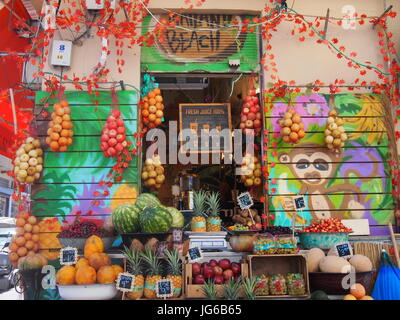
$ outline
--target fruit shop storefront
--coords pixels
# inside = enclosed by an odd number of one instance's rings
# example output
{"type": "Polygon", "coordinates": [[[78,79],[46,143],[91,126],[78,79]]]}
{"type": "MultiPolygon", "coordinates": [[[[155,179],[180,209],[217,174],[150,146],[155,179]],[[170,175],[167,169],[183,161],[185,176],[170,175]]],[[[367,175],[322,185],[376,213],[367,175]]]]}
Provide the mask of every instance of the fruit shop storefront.
{"type": "MultiPolygon", "coordinates": [[[[121,299],[155,298],[162,295],[162,282],[167,283],[167,296],[171,298],[211,298],[215,295],[231,299],[240,295],[245,298],[264,297],[308,297],[313,292],[321,290],[328,294],[345,295],[351,291],[340,286],[344,270],[355,270],[358,285],[351,293],[353,297],[368,299],[372,291],[374,273],[378,268],[382,246],[392,253],[387,222],[395,223],[396,201],[393,197],[390,162],[392,148],[387,130],[392,122],[384,99],[374,94],[344,94],[330,95],[307,93],[292,94],[272,101],[262,94],[265,85],[260,71],[259,40],[256,33],[242,33],[240,26],[233,32],[211,32],[202,30],[216,23],[223,24],[252,17],[213,14],[209,15],[190,15],[181,25],[200,29],[189,34],[175,28],[167,29],[166,40],[141,49],[142,90],[101,91],[95,95],[87,92],[65,91],[56,99],[43,92],[36,93],[37,115],[49,103],[49,116],[37,119],[37,136],[26,140],[17,154],[15,174],[20,182],[32,182],[30,214],[21,211],[17,224],[17,236],[13,242],[11,258],[19,266],[26,284],[40,276],[29,277],[29,270],[49,264],[55,267],[53,272],[57,286],[35,291],[36,299],[121,299]]],[[[154,28],[153,16],[143,21],[143,33],[154,28]]]]}

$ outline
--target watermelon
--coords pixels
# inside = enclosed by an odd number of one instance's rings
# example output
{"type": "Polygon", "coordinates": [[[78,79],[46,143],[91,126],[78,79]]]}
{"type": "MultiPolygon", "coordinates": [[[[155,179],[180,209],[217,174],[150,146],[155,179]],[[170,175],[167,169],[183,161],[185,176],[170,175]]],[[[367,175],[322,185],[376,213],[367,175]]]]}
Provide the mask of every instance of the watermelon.
{"type": "Polygon", "coordinates": [[[160,233],[169,231],[172,225],[173,220],[171,215],[166,208],[160,206],[154,208],[150,207],[146,207],[141,213],[139,217],[140,224],[142,232],[151,233],[160,233]]]}
{"type": "Polygon", "coordinates": [[[141,210],[142,210],[146,207],[155,207],[162,206],[162,205],[158,198],[155,196],[149,193],[143,193],[141,194],[140,194],[135,203],[136,206],[141,210]]]}
{"type": "Polygon", "coordinates": [[[127,203],[128,204],[123,204],[119,206],[113,211],[112,216],[112,223],[115,229],[119,234],[130,233],[134,233],[140,231],[139,216],[140,211],[135,205],[127,203]]]}
{"type": "Polygon", "coordinates": [[[184,217],[182,213],[177,209],[173,207],[165,207],[171,215],[172,217],[172,227],[178,228],[182,228],[184,225],[184,217]]]}

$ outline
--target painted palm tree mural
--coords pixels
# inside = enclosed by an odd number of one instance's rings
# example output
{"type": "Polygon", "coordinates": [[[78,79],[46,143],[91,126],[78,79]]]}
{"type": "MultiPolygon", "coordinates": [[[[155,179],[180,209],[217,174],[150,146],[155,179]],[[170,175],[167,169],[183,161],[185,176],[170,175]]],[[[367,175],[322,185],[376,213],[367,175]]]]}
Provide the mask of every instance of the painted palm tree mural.
{"type": "MultiPolygon", "coordinates": [[[[367,94],[339,94],[334,97],[334,101],[330,101],[330,96],[317,94],[305,95],[298,94],[291,97],[292,105],[301,116],[307,133],[304,139],[297,145],[285,144],[279,134],[273,141],[277,143],[277,152],[268,152],[268,161],[277,164],[270,168],[270,191],[272,199],[270,203],[270,212],[276,214],[275,224],[291,226],[292,215],[296,215],[296,222],[300,225],[307,225],[311,219],[332,217],[357,219],[361,218],[368,219],[374,233],[385,232],[380,226],[393,219],[394,206],[388,161],[389,153],[389,144],[386,129],[383,104],[377,95],[367,94]],[[336,108],[344,119],[346,131],[350,138],[346,143],[342,153],[334,154],[325,147],[324,139],[325,121],[330,108],[336,108]],[[306,208],[302,213],[293,212],[292,197],[300,194],[305,196],[306,208]],[[319,176],[317,183],[311,178],[319,176]]],[[[271,132],[279,132],[280,128],[277,122],[288,107],[287,101],[277,101],[267,115],[267,126],[271,132]]]]}
{"type": "MultiPolygon", "coordinates": [[[[43,175],[40,184],[35,185],[32,191],[32,201],[31,210],[37,216],[49,219],[43,226],[44,232],[50,230],[59,230],[63,223],[72,221],[78,212],[83,218],[97,220],[101,223],[110,215],[113,208],[124,202],[134,201],[137,195],[137,157],[134,157],[125,171],[120,182],[109,186],[103,183],[115,163],[115,159],[105,158],[100,149],[100,137],[103,126],[112,108],[119,108],[123,117],[127,131],[127,139],[134,142],[134,134],[137,129],[137,107],[138,97],[136,92],[128,91],[117,92],[114,97],[110,92],[102,92],[97,96],[82,92],[71,91],[64,93],[70,105],[74,132],[73,143],[66,153],[55,153],[45,150],[43,175]]],[[[38,131],[44,138],[47,130],[47,120],[43,119],[39,123],[38,131]]],[[[38,92],[36,98],[38,103],[49,94],[44,92],[38,92]]],[[[50,106],[48,111],[52,111],[50,106]]],[[[52,99],[51,104],[55,103],[52,99]]]]}

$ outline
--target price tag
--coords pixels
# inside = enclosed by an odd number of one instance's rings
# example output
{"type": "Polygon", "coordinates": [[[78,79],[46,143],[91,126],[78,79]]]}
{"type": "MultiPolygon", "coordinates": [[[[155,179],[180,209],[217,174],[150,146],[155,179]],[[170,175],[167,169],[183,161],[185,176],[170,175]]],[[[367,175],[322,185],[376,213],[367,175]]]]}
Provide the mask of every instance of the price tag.
{"type": "Polygon", "coordinates": [[[298,196],[293,199],[295,207],[295,210],[298,211],[303,211],[301,210],[305,209],[305,201],[303,196],[298,196]]]}
{"type": "Polygon", "coordinates": [[[168,249],[169,249],[169,243],[165,241],[161,241],[163,242],[159,242],[157,247],[157,251],[158,255],[160,258],[164,258],[165,256],[165,250],[168,249]]]}
{"type": "Polygon", "coordinates": [[[198,260],[202,259],[203,255],[202,254],[202,249],[201,251],[200,247],[192,247],[188,249],[188,254],[189,262],[194,262],[198,260]]]}
{"type": "Polygon", "coordinates": [[[254,204],[253,200],[249,192],[243,192],[245,193],[241,193],[237,198],[238,203],[240,207],[242,210],[249,209],[254,205],[254,204]]]}
{"type": "Polygon", "coordinates": [[[168,298],[173,296],[173,284],[171,280],[167,279],[163,279],[161,280],[157,280],[156,285],[156,296],[159,298],[168,298]]]}
{"type": "Polygon", "coordinates": [[[60,254],[59,261],[60,259],[60,264],[63,265],[67,266],[76,264],[78,259],[78,253],[77,248],[69,247],[65,247],[60,250],[60,254]]]}
{"type": "Polygon", "coordinates": [[[120,273],[116,281],[116,287],[119,291],[126,292],[131,292],[133,289],[135,281],[135,276],[129,273],[120,273]]]}
{"type": "Polygon", "coordinates": [[[176,228],[175,227],[172,231],[172,238],[174,243],[181,242],[182,242],[183,236],[183,234],[182,229],[176,228]]]}
{"type": "Polygon", "coordinates": [[[353,251],[351,246],[349,242],[343,242],[345,243],[340,243],[335,245],[334,247],[336,252],[339,257],[344,258],[349,258],[353,256],[353,251]]]}

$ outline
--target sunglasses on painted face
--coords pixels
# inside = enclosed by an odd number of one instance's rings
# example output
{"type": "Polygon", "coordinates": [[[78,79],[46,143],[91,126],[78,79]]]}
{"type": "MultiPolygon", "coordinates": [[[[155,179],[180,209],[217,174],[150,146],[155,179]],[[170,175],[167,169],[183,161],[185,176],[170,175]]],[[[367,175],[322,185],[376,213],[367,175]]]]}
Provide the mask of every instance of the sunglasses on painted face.
{"type": "Polygon", "coordinates": [[[326,161],[322,159],[317,159],[313,161],[315,162],[310,163],[310,161],[306,159],[300,159],[296,165],[296,168],[303,170],[309,168],[312,164],[317,170],[322,171],[328,171],[329,167],[329,165],[326,161]]]}

